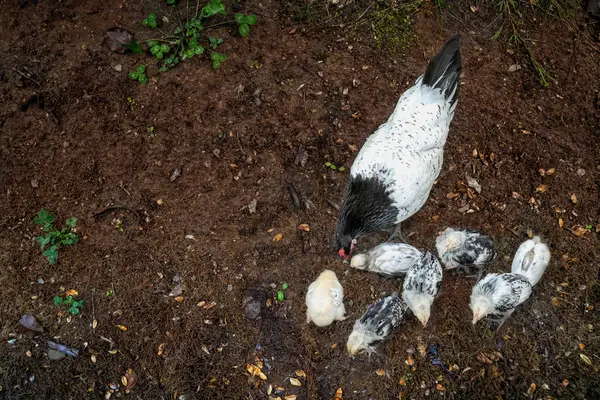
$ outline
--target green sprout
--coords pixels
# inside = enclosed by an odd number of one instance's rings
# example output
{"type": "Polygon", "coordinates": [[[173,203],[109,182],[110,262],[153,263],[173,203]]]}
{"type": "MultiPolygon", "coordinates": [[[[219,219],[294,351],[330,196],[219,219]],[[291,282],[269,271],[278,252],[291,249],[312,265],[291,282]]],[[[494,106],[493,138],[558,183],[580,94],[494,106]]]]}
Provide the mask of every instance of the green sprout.
{"type": "Polygon", "coordinates": [[[55,216],[50,213],[45,209],[41,209],[34,220],[35,224],[42,226],[44,234],[36,237],[35,240],[39,243],[41,248],[43,251],[43,256],[46,257],[51,265],[55,264],[58,258],[58,249],[65,245],[72,245],[78,243],[79,237],[73,230],[76,226],[77,218],[73,217],[65,221],[66,226],[59,230],[54,226],[55,216]]]}

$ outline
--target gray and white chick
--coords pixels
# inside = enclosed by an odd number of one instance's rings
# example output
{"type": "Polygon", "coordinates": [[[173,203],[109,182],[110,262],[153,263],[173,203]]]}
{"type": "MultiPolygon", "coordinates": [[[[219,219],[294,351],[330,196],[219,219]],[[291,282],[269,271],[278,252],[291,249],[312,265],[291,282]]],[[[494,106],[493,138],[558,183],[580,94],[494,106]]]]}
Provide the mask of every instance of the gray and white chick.
{"type": "Polygon", "coordinates": [[[365,270],[383,275],[389,277],[395,277],[402,276],[407,273],[414,264],[418,262],[422,254],[419,250],[414,247],[407,244],[399,243],[382,243],[366,252],[354,255],[351,260],[350,266],[356,269],[365,270]]]}
{"type": "Polygon", "coordinates": [[[520,274],[526,277],[532,286],[534,286],[538,283],[545,271],[549,263],[551,256],[550,251],[547,245],[541,242],[540,237],[536,236],[529,240],[523,242],[518,249],[515,255],[512,263],[511,272],[520,274]]]}
{"type": "Polygon", "coordinates": [[[369,357],[375,350],[374,346],[385,339],[391,334],[392,330],[400,324],[407,309],[407,307],[403,300],[399,297],[397,291],[378,300],[376,303],[369,305],[367,311],[355,323],[347,343],[347,349],[351,356],[364,352],[368,353],[369,357]]]}
{"type": "Polygon", "coordinates": [[[436,240],[436,248],[441,261],[447,270],[454,269],[459,267],[468,272],[470,266],[476,266],[479,270],[478,279],[481,277],[482,267],[493,260],[497,255],[490,237],[486,234],[480,231],[462,228],[448,228],[438,236],[436,240]]]}
{"type": "Polygon", "coordinates": [[[498,329],[513,312],[516,307],[526,301],[530,296],[532,292],[532,286],[527,278],[522,275],[514,273],[491,273],[481,280],[473,287],[470,302],[470,307],[473,313],[473,324],[475,324],[484,317],[488,315],[499,315],[501,318],[494,320],[499,323],[498,329]]]}
{"type": "Polygon", "coordinates": [[[441,265],[437,258],[431,253],[427,251],[421,255],[419,260],[407,273],[403,283],[403,288],[402,297],[407,305],[424,326],[426,326],[430,316],[431,307],[440,290],[443,276],[443,270],[441,265]]]}

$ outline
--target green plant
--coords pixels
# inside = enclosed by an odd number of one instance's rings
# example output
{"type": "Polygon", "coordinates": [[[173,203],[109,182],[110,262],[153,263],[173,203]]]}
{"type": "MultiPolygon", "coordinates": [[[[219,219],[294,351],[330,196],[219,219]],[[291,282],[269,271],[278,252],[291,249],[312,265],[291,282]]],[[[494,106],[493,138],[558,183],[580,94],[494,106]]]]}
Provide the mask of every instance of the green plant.
{"type": "Polygon", "coordinates": [[[55,216],[50,213],[45,209],[41,209],[34,220],[35,224],[42,226],[44,234],[36,237],[35,239],[40,245],[43,252],[43,256],[47,257],[50,264],[55,264],[58,258],[58,249],[65,245],[72,245],[78,243],[79,238],[78,234],[73,231],[77,222],[77,218],[73,217],[65,221],[66,227],[59,230],[54,226],[55,216]]]}
{"type": "Polygon", "coordinates": [[[148,83],[147,68],[151,63],[156,63],[159,72],[165,72],[174,67],[184,60],[210,52],[210,57],[213,69],[218,69],[227,58],[225,54],[217,52],[217,47],[223,43],[223,39],[208,35],[206,32],[215,27],[230,24],[237,24],[239,34],[245,38],[249,33],[252,25],[257,24],[257,17],[252,14],[235,13],[233,20],[226,20],[222,19],[212,24],[208,24],[208,20],[227,15],[227,11],[221,0],[211,0],[202,7],[200,5],[200,0],[196,1],[195,12],[191,12],[187,0],[185,6],[185,20],[181,16],[175,0],[167,0],[167,4],[171,6],[175,15],[176,26],[168,31],[161,30],[156,14],[152,13],[142,20],[142,25],[155,30],[160,33],[159,37],[138,42],[134,41],[124,46],[136,53],[143,53],[141,44],[145,43],[153,57],[153,61],[146,65],[137,65],[135,70],[129,72],[129,78],[143,84],[148,83]]]}
{"type": "Polygon", "coordinates": [[[338,167],[334,164],[330,162],[325,162],[325,166],[333,170],[338,170],[340,172],[344,172],[346,170],[345,167],[338,167]]]}
{"type": "Polygon", "coordinates": [[[288,288],[288,284],[284,282],[281,286],[281,288],[277,293],[277,297],[278,301],[283,302],[285,299],[284,291],[288,288]]]}
{"type": "Polygon", "coordinates": [[[72,314],[75,315],[79,314],[83,305],[83,300],[79,300],[77,301],[73,299],[73,296],[67,296],[63,298],[59,296],[54,296],[54,305],[56,306],[63,305],[67,307],[67,311],[72,314]]]}

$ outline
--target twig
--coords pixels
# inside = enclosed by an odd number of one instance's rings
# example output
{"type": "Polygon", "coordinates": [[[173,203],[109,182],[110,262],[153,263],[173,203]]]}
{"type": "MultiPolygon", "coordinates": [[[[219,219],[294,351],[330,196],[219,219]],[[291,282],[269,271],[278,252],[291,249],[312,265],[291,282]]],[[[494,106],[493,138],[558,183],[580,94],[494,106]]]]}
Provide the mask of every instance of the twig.
{"type": "Polygon", "coordinates": [[[336,203],[333,201],[329,199],[326,199],[326,202],[332,207],[338,211],[340,210],[340,206],[336,203]]]}
{"type": "Polygon", "coordinates": [[[129,211],[135,215],[138,219],[138,223],[141,223],[142,219],[141,215],[138,212],[131,208],[127,206],[113,206],[105,209],[93,215],[93,218],[98,219],[104,217],[110,213],[114,211],[125,210],[129,211]]]}
{"type": "Polygon", "coordinates": [[[239,134],[236,130],[236,136],[240,149],[245,156],[247,156],[247,154],[244,149],[241,142],[239,135],[239,134]]]}
{"type": "Polygon", "coordinates": [[[32,81],[38,85],[40,88],[41,86],[41,84],[36,80],[32,77],[20,71],[15,68],[12,69],[19,74],[27,79],[31,80],[32,81]]]}
{"type": "Polygon", "coordinates": [[[358,23],[366,14],[371,8],[373,6],[374,2],[370,4],[365,10],[357,19],[352,25],[354,25],[358,23]]]}
{"type": "Polygon", "coordinates": [[[122,185],[119,185],[119,189],[120,187],[127,195],[131,195],[131,193],[125,189],[122,185]]]}

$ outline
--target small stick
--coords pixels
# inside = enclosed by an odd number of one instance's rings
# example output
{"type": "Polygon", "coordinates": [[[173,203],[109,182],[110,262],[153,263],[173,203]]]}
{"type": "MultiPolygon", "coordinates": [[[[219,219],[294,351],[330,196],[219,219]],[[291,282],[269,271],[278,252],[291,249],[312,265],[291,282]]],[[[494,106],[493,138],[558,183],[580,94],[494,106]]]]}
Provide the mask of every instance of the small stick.
{"type": "Polygon", "coordinates": [[[135,215],[138,219],[138,223],[141,223],[142,219],[139,213],[133,209],[127,206],[113,206],[105,209],[93,215],[93,218],[98,219],[104,217],[110,213],[114,211],[125,210],[129,211],[135,215]]]}
{"type": "Polygon", "coordinates": [[[27,79],[31,80],[32,81],[38,85],[40,88],[41,86],[41,84],[36,80],[24,73],[20,71],[15,68],[12,69],[19,74],[27,79]]]}

